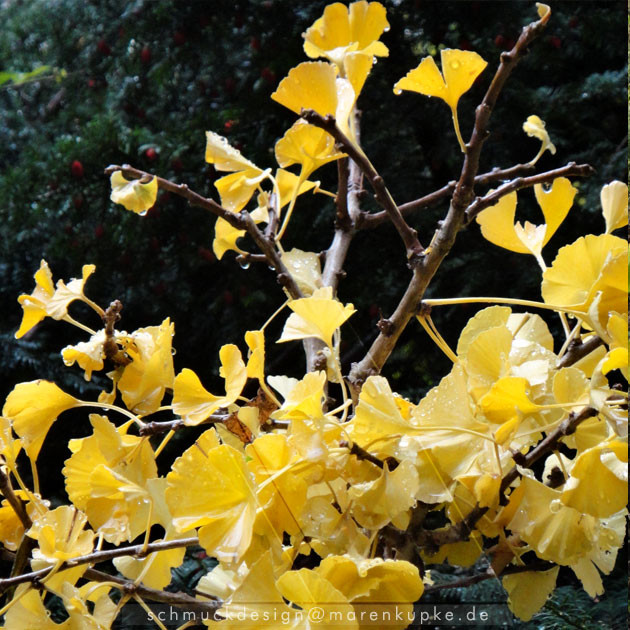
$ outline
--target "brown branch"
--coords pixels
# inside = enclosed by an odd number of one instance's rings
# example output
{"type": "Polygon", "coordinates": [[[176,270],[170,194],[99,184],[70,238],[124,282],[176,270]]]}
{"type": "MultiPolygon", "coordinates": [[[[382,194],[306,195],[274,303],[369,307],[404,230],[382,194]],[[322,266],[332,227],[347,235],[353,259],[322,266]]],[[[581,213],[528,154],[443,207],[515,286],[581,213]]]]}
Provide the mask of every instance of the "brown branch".
{"type": "Polygon", "coordinates": [[[466,217],[469,222],[473,220],[481,211],[497,203],[498,200],[510,193],[527,187],[531,187],[539,184],[548,183],[560,177],[587,177],[592,175],[595,171],[590,165],[586,164],[576,165],[575,162],[571,162],[562,167],[549,171],[528,177],[519,177],[504,184],[484,197],[478,197],[474,202],[470,204],[466,211],[466,217]]]}
{"type": "Polygon", "coordinates": [[[156,178],[159,188],[185,198],[191,206],[200,207],[223,219],[238,230],[246,230],[265,256],[269,264],[275,271],[279,282],[289,293],[293,299],[303,297],[297,285],[281,260],[275,246],[275,241],[271,238],[267,238],[259,229],[247,211],[243,211],[239,213],[234,213],[224,208],[213,200],[202,196],[192,190],[185,184],[178,184],[127,165],[120,166],[116,165],[109,165],[105,170],[105,174],[110,174],[116,171],[120,171],[126,179],[156,178]]]}
{"type": "Polygon", "coordinates": [[[348,196],[349,176],[350,172],[349,165],[349,159],[346,157],[337,160],[338,180],[338,190],[335,198],[336,210],[336,228],[346,231],[351,231],[354,223],[350,216],[348,206],[348,196]]]}
{"type": "Polygon", "coordinates": [[[480,155],[482,147],[489,135],[488,126],[491,115],[501,92],[512,71],[520,60],[527,52],[528,47],[535,38],[541,34],[549,18],[548,13],[546,16],[524,27],[516,43],[511,51],[502,53],[500,57],[500,64],[486,93],[481,103],[476,110],[475,123],[470,141],[466,146],[466,152],[461,174],[454,192],[451,205],[457,213],[463,213],[473,199],[475,178],[478,172],[480,155]]]}
{"type": "Polygon", "coordinates": [[[465,211],[474,198],[474,183],[478,170],[481,148],[488,134],[487,128],[491,113],[503,86],[517,62],[525,53],[527,47],[544,27],[546,19],[541,19],[525,27],[512,51],[501,54],[501,63],[483,100],[476,111],[475,125],[471,139],[468,145],[461,174],[455,188],[448,212],[435,234],[430,248],[417,258],[417,262],[413,267],[413,275],[406,291],[393,314],[387,318],[391,323],[386,334],[382,331],[376,338],[366,355],[359,363],[353,364],[349,377],[354,399],[369,375],[379,373],[396,345],[399,338],[409,321],[417,312],[425,292],[441,263],[453,246],[458,232],[465,225],[466,219],[465,211]]]}
{"type": "Polygon", "coordinates": [[[345,153],[357,164],[372,186],[377,200],[384,209],[397,230],[406,248],[408,261],[413,261],[423,252],[423,248],[418,239],[416,231],[408,225],[401,214],[399,209],[386,186],[384,180],[375,169],[363,152],[359,150],[355,144],[351,142],[339,128],[333,116],[322,116],[313,110],[302,109],[301,115],[308,123],[321,128],[334,137],[345,153]]]}
{"type": "Polygon", "coordinates": [[[356,456],[358,459],[368,461],[372,463],[378,467],[384,470],[385,465],[384,461],[373,455],[366,450],[361,447],[356,443],[353,443],[350,448],[348,442],[343,441],[339,443],[341,448],[349,448],[350,454],[356,456]]]}
{"type": "MultiPolygon", "coordinates": [[[[205,601],[194,598],[184,593],[163,591],[144,586],[141,584],[135,585],[132,580],[127,580],[93,568],[88,568],[84,574],[86,579],[102,582],[112,582],[120,586],[123,591],[129,594],[136,594],[147,600],[155,602],[170,604],[181,608],[198,612],[204,611],[213,612],[223,604],[219,601],[205,601]]],[[[4,560],[11,561],[15,555],[14,553],[3,549],[0,552],[4,560]]],[[[36,585],[39,578],[33,578],[36,585]]],[[[209,599],[212,597],[203,595],[209,599]]]]}
{"type": "Polygon", "coordinates": [[[567,351],[559,360],[556,365],[557,369],[568,367],[573,365],[592,352],[605,342],[600,337],[596,336],[593,336],[583,343],[579,338],[570,343],[567,351]]]}
{"type": "MultiPolygon", "coordinates": [[[[451,196],[456,188],[456,181],[452,181],[441,188],[431,193],[412,201],[400,205],[399,210],[404,217],[417,210],[430,207],[451,196]]],[[[474,180],[475,185],[484,186],[488,186],[496,182],[508,180],[521,175],[532,172],[536,167],[528,163],[515,165],[511,167],[503,169],[496,167],[487,173],[481,175],[477,175],[474,180]]],[[[363,213],[357,224],[357,229],[371,229],[376,227],[386,221],[388,217],[386,211],[382,211],[372,214],[363,213]]]]}
{"type": "MultiPolygon", "coordinates": [[[[190,546],[199,544],[199,540],[196,536],[190,538],[162,541],[148,544],[147,546],[139,545],[124,547],[119,547],[110,550],[98,551],[66,561],[58,570],[63,570],[85,564],[94,564],[125,556],[133,556],[137,558],[145,557],[151,553],[171,549],[190,546]]],[[[10,587],[27,582],[36,582],[44,578],[54,568],[50,566],[36,571],[0,580],[0,593],[10,587]]]]}

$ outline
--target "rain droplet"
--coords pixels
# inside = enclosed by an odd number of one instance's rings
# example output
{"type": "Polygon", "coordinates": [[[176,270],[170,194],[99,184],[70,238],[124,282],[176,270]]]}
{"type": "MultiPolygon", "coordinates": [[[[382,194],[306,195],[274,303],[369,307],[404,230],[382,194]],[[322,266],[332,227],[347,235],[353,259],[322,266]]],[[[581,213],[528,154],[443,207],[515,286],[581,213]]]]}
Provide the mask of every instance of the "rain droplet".
{"type": "Polygon", "coordinates": [[[388,25],[384,27],[383,31],[385,32],[389,32],[390,30],[390,26],[388,25]]]}
{"type": "Polygon", "coordinates": [[[375,55],[372,62],[374,66],[375,65],[376,65],[378,61],[378,59],[375,55]]]}
{"type": "Polygon", "coordinates": [[[273,265],[269,265],[268,267],[270,271],[275,272],[276,270],[274,266],[273,265]]]}
{"type": "Polygon", "coordinates": [[[455,70],[456,70],[460,67],[460,63],[457,61],[452,61],[450,64],[451,68],[455,70]]]}
{"type": "Polygon", "coordinates": [[[238,258],[238,263],[241,268],[241,269],[245,270],[249,269],[250,265],[250,262],[246,259],[242,258],[238,258]]]}
{"type": "Polygon", "coordinates": [[[402,94],[402,90],[398,88],[395,88],[394,90],[394,94],[398,95],[402,94]]]}

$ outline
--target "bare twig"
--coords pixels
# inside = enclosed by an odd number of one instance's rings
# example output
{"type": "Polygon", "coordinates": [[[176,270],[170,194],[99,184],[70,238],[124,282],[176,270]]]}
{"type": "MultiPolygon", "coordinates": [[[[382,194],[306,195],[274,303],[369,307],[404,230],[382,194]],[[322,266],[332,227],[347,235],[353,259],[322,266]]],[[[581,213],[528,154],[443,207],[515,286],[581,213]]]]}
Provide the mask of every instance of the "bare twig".
{"type": "Polygon", "coordinates": [[[569,346],[568,351],[559,360],[556,367],[559,369],[573,365],[592,352],[605,342],[600,337],[596,336],[592,336],[587,341],[583,342],[579,339],[574,340],[569,346]]]}
{"type": "Polygon", "coordinates": [[[506,195],[523,188],[534,186],[538,184],[549,183],[555,179],[561,177],[567,177],[574,176],[585,177],[593,175],[595,171],[589,164],[576,165],[575,162],[570,162],[563,167],[528,177],[519,177],[504,184],[486,196],[477,198],[466,210],[466,216],[468,221],[472,221],[481,211],[497,203],[498,200],[506,195]]]}
{"type": "Polygon", "coordinates": [[[333,116],[322,116],[313,110],[303,110],[301,115],[307,122],[323,129],[332,136],[353,161],[357,164],[368,180],[374,190],[376,198],[383,208],[399,233],[405,245],[408,259],[413,262],[424,250],[418,239],[417,232],[407,224],[385,184],[384,180],[375,169],[363,152],[359,150],[355,144],[351,142],[339,128],[333,116]]]}
{"type": "MultiPolygon", "coordinates": [[[[399,210],[405,218],[414,211],[430,207],[451,196],[456,188],[456,181],[451,181],[443,187],[415,200],[400,205],[399,210]]],[[[496,167],[487,173],[475,177],[474,181],[476,186],[487,186],[500,181],[504,181],[535,171],[535,166],[528,163],[515,165],[511,167],[503,169],[496,167]]],[[[388,219],[386,211],[382,211],[372,214],[363,213],[357,224],[357,229],[371,229],[380,225],[388,219]]]]}
{"type": "MultiPolygon", "coordinates": [[[[125,556],[132,556],[138,558],[144,557],[151,553],[177,548],[198,545],[200,540],[196,537],[182,539],[170,540],[151,543],[146,546],[142,544],[133,546],[119,547],[110,550],[98,551],[66,561],[58,570],[63,570],[85,564],[94,564],[125,556]]],[[[0,593],[8,588],[26,582],[36,582],[44,578],[54,568],[50,566],[39,570],[0,580],[0,593]]]]}
{"type": "MultiPolygon", "coordinates": [[[[349,449],[350,454],[355,456],[359,459],[371,462],[383,470],[385,465],[384,461],[373,455],[354,442],[349,449]]],[[[340,447],[344,448],[348,448],[348,443],[344,441],[340,442],[340,447]]]]}

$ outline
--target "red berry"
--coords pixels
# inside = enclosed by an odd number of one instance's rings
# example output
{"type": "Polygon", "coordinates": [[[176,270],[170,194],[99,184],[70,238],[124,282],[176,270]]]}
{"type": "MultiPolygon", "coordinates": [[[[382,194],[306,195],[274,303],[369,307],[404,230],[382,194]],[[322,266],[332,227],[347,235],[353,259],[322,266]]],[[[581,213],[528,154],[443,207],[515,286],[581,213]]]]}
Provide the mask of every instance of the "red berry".
{"type": "Polygon", "coordinates": [[[252,50],[259,51],[261,47],[261,45],[260,40],[256,37],[252,37],[250,40],[250,46],[252,50]]]}
{"type": "Polygon", "coordinates": [[[224,129],[226,132],[231,130],[235,123],[235,121],[231,120],[227,120],[224,124],[224,129]]]}
{"type": "Polygon", "coordinates": [[[78,179],[83,177],[84,173],[84,168],[82,164],[79,160],[74,160],[71,165],[71,172],[72,176],[78,179]]]}
{"type": "Polygon", "coordinates": [[[495,37],[494,42],[495,46],[499,48],[505,48],[506,40],[504,36],[505,35],[500,34],[495,37]]]}
{"type": "Polygon", "coordinates": [[[102,39],[97,42],[97,47],[99,51],[102,55],[107,56],[111,55],[112,51],[110,47],[107,42],[103,39],[102,39]]]}
{"type": "Polygon", "coordinates": [[[84,204],[84,200],[82,196],[78,195],[73,198],[73,202],[76,209],[78,210],[82,208],[84,204]]]}
{"type": "Polygon", "coordinates": [[[274,71],[267,67],[266,67],[261,70],[261,77],[267,81],[268,82],[274,84],[276,81],[276,75],[274,71]]]}
{"type": "Polygon", "coordinates": [[[93,89],[96,87],[97,83],[95,79],[91,78],[89,80],[88,78],[87,84],[89,88],[93,89]]]}
{"type": "Polygon", "coordinates": [[[184,45],[187,41],[187,39],[186,34],[182,31],[178,30],[173,33],[173,41],[176,46],[180,46],[184,45]]]}
{"type": "Polygon", "coordinates": [[[233,294],[229,290],[225,290],[223,293],[223,300],[225,304],[229,306],[233,304],[234,300],[234,298],[233,294]]]}
{"type": "Polygon", "coordinates": [[[104,236],[105,232],[105,227],[101,224],[100,224],[96,226],[94,230],[94,234],[95,238],[100,239],[104,236]]]}
{"type": "Polygon", "coordinates": [[[141,61],[144,64],[149,64],[151,60],[151,51],[149,47],[148,46],[144,46],[141,51],[140,55],[141,61]]]}
{"type": "Polygon", "coordinates": [[[552,36],[549,38],[549,42],[551,46],[559,50],[562,46],[562,40],[557,36],[552,36]]]}
{"type": "Polygon", "coordinates": [[[149,161],[153,161],[158,158],[156,150],[152,147],[148,147],[145,152],[145,156],[149,161]]]}

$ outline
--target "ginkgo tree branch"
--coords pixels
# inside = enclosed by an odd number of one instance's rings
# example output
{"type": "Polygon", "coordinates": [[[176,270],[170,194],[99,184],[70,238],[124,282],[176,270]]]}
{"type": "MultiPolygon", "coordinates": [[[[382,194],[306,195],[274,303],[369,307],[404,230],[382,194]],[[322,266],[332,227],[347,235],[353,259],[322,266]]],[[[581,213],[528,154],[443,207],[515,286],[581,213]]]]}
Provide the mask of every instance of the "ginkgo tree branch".
{"type": "Polygon", "coordinates": [[[441,263],[453,246],[458,233],[466,223],[466,211],[474,198],[474,185],[479,166],[479,158],[483,144],[489,134],[488,127],[490,117],[502,89],[515,66],[535,37],[541,33],[548,19],[548,15],[524,27],[518,40],[512,50],[501,54],[501,62],[481,103],[476,110],[475,123],[470,142],[466,146],[466,151],[460,177],[456,184],[446,217],[440,223],[429,248],[418,257],[416,264],[412,265],[413,273],[412,278],[394,313],[388,319],[388,324],[376,338],[366,355],[360,362],[353,365],[349,377],[355,397],[369,375],[379,373],[395,347],[399,338],[409,321],[417,312],[425,292],[441,263]]]}
{"type": "MultiPolygon", "coordinates": [[[[399,205],[400,212],[405,217],[415,211],[430,207],[450,197],[454,192],[457,182],[453,180],[439,189],[412,201],[399,205]]],[[[535,166],[529,163],[515,165],[509,168],[501,169],[497,167],[486,173],[475,177],[475,185],[488,186],[496,182],[503,181],[529,173],[535,170],[535,166]]],[[[357,229],[373,229],[388,220],[388,215],[384,210],[373,214],[362,213],[357,224],[357,229]]]]}
{"type": "Polygon", "coordinates": [[[587,177],[595,174],[595,169],[591,166],[587,164],[578,165],[574,162],[570,162],[564,166],[550,171],[527,177],[519,177],[510,181],[505,183],[495,190],[482,197],[479,197],[469,205],[466,211],[466,216],[468,221],[472,221],[481,211],[497,203],[503,197],[515,191],[540,184],[551,183],[557,178],[562,177],[587,177]]]}
{"type": "Polygon", "coordinates": [[[191,206],[200,207],[223,219],[237,229],[247,231],[256,244],[265,256],[268,263],[275,271],[279,282],[289,293],[293,299],[303,297],[301,292],[292,276],[282,261],[272,238],[268,238],[258,227],[247,211],[236,213],[229,211],[216,202],[193,191],[185,184],[178,184],[127,165],[110,165],[105,170],[105,174],[110,174],[116,171],[120,171],[126,179],[138,179],[155,177],[159,188],[185,198],[191,206]]]}
{"type": "Polygon", "coordinates": [[[346,136],[339,128],[336,123],[335,118],[331,115],[322,116],[313,110],[303,109],[300,115],[310,124],[319,127],[331,135],[342,149],[358,166],[370,183],[375,193],[376,199],[385,210],[389,218],[398,232],[406,248],[407,257],[411,262],[422,253],[424,249],[418,239],[417,232],[407,224],[385,183],[384,179],[377,171],[362,151],[352,142],[346,136]]]}
{"type": "MultiPolygon", "coordinates": [[[[160,541],[153,543],[122,547],[107,550],[97,551],[65,561],[58,570],[60,571],[85,564],[95,564],[111,560],[119,557],[128,556],[142,558],[152,553],[172,549],[191,546],[199,544],[199,539],[195,537],[160,541]]],[[[50,566],[45,568],[8,578],[0,579],[0,593],[13,586],[27,582],[38,582],[47,576],[54,568],[50,566]]]]}
{"type": "MultiPolygon", "coordinates": [[[[136,594],[149,601],[168,604],[196,612],[207,612],[211,614],[222,605],[222,601],[214,600],[208,594],[208,601],[195,598],[181,592],[172,592],[155,589],[134,582],[93,568],[88,568],[83,575],[86,579],[99,582],[108,582],[117,584],[123,592],[130,594],[136,594]]],[[[13,580],[12,586],[16,586],[18,583],[31,582],[36,586],[42,578],[38,575],[39,571],[23,575],[28,576],[27,580],[13,580]]],[[[14,560],[15,553],[2,548],[1,552],[3,559],[10,562],[14,560]]],[[[0,592],[10,588],[0,586],[0,592]]]]}
{"type": "Polygon", "coordinates": [[[558,369],[571,366],[573,365],[592,352],[600,346],[604,344],[604,341],[599,337],[595,335],[583,342],[579,338],[572,341],[566,353],[561,357],[556,366],[558,369]]]}

